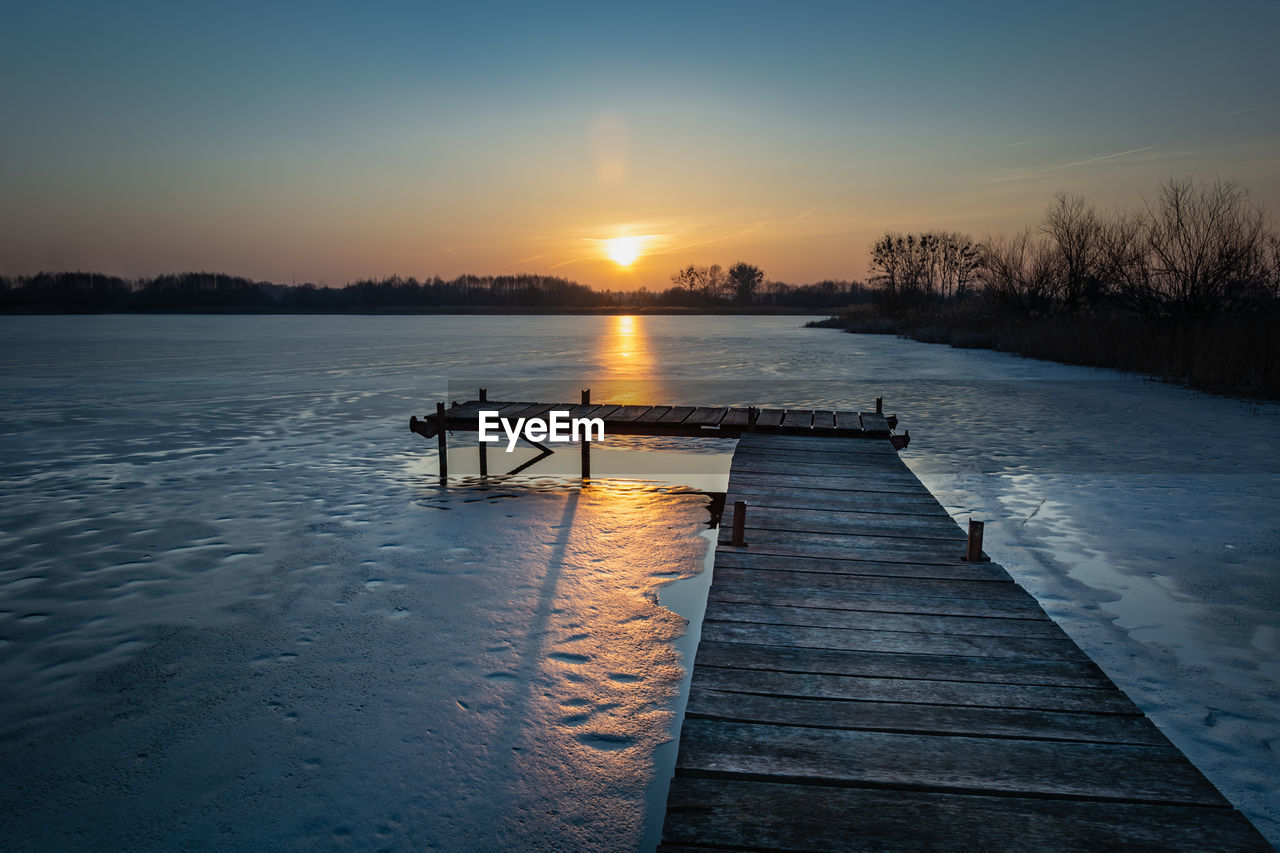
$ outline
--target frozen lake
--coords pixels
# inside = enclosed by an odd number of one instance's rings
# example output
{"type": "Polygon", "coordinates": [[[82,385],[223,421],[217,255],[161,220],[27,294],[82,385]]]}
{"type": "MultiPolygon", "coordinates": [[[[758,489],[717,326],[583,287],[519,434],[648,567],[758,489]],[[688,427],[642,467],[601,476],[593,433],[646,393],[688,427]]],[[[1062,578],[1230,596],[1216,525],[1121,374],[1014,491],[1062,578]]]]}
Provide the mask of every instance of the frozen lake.
{"type": "Polygon", "coordinates": [[[790,317],[107,317],[0,317],[0,679],[0,830],[15,849],[351,849],[647,848],[656,841],[689,647],[683,614],[696,619],[707,500],[696,491],[723,488],[729,443],[664,439],[611,440],[593,459],[593,487],[573,485],[577,452],[561,453],[485,490],[476,486],[473,439],[462,439],[449,457],[456,486],[438,489],[434,445],[408,432],[407,418],[485,385],[493,399],[555,387],[567,399],[589,385],[595,399],[864,409],[880,394],[914,439],[903,456],[958,520],[974,515],[987,521],[987,548],[1273,843],[1280,840],[1280,452],[1280,407],[1216,398],[1119,374],[872,336],[803,329],[790,317]]]}

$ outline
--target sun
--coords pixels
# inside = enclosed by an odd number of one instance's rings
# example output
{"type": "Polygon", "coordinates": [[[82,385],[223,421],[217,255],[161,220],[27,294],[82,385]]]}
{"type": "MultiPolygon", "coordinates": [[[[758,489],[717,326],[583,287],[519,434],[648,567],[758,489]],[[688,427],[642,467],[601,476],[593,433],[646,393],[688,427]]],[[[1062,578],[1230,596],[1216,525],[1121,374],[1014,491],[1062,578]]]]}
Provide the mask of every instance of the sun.
{"type": "Polygon", "coordinates": [[[614,238],[604,241],[605,253],[613,262],[622,267],[629,267],[640,256],[644,243],[644,238],[636,236],[614,238]]]}

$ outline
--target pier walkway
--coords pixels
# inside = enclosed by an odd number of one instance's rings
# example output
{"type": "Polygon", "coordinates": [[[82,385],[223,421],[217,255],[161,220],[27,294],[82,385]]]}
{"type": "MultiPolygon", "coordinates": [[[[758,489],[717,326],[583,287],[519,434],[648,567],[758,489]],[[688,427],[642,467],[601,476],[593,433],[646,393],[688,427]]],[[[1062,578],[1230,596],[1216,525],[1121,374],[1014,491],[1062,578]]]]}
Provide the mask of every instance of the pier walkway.
{"type": "MultiPolygon", "coordinates": [[[[545,417],[552,409],[605,420],[606,433],[737,436],[709,594],[667,806],[661,850],[1170,850],[1272,850],[1271,846],[1001,567],[975,553],[966,561],[968,538],[897,455],[908,436],[893,434],[897,418],[873,412],[671,406],[591,405],[586,391],[580,405],[489,401],[482,399],[437,408],[436,415],[410,421],[412,431],[439,440],[443,480],[447,431],[476,431],[481,409],[509,418],[545,417]]],[[[589,477],[589,442],[582,443],[583,477],[589,477]]],[[[485,444],[479,445],[481,472],[486,470],[485,444]]]]}
{"type": "Polygon", "coordinates": [[[744,433],[733,458],[724,519],[667,809],[661,850],[744,848],[756,850],[1087,850],[1120,849],[1270,850],[1265,840],[1044,612],[1004,569],[990,562],[965,562],[966,536],[900,459],[889,442],[744,433]],[[744,547],[728,545],[735,501],[746,501],[744,547]]]}

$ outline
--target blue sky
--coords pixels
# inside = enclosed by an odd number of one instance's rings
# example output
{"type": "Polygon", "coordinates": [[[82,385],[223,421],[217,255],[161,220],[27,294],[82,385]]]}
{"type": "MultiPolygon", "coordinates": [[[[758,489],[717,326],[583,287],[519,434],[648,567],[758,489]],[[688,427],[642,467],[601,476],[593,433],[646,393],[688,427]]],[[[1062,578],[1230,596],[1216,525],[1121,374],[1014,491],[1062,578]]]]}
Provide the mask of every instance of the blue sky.
{"type": "Polygon", "coordinates": [[[601,287],[661,286],[681,264],[750,260],[783,281],[862,277],[869,242],[884,229],[949,228],[982,235],[1035,223],[1053,191],[1080,192],[1104,207],[1137,206],[1169,175],[1237,178],[1272,212],[1280,206],[1279,2],[1068,4],[783,4],[437,6],[430,4],[209,5],[48,3],[8,9],[0,39],[0,104],[6,117],[0,173],[0,273],[85,267],[129,276],[211,268],[263,279],[343,282],[362,276],[553,271],[601,287]],[[643,257],[625,270],[607,260],[607,240],[628,235],[642,238],[643,257]]]}

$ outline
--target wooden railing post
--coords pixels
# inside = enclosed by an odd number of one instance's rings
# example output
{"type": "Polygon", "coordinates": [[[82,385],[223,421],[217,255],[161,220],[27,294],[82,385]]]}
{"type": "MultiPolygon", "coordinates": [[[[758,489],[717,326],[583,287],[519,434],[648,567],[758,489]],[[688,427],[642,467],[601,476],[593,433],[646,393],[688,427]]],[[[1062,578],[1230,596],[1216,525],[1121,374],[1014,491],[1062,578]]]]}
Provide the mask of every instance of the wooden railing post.
{"type": "MultiPolygon", "coordinates": [[[[589,438],[590,432],[588,429],[584,434],[581,445],[581,478],[584,482],[590,479],[590,442],[589,438]]],[[[585,406],[590,404],[590,389],[583,389],[581,392],[581,404],[585,406]]]]}
{"type": "Polygon", "coordinates": [[[437,402],[437,428],[439,463],[439,474],[442,481],[448,477],[447,465],[447,439],[445,406],[444,402],[437,402]]]}
{"type": "Polygon", "coordinates": [[[982,549],[984,522],[970,518],[967,543],[967,547],[965,559],[969,562],[982,562],[982,549]]]}
{"type": "Polygon", "coordinates": [[[731,540],[731,545],[737,547],[745,546],[745,523],[746,501],[735,501],[734,506],[734,515],[731,540]]]}

